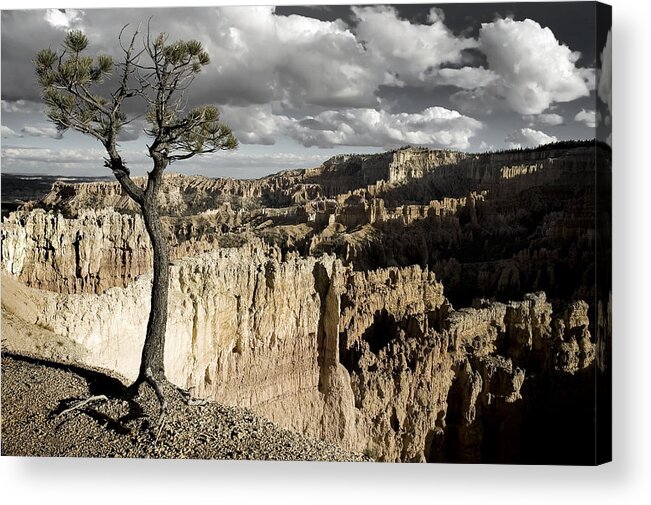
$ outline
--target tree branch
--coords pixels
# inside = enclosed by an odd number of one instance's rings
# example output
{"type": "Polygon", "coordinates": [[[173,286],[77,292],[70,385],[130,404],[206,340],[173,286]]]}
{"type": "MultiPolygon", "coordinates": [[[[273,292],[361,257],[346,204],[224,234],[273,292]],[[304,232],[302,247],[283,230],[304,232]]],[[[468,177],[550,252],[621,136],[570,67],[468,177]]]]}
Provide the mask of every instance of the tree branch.
{"type": "Polygon", "coordinates": [[[145,197],[143,189],[137,185],[130,176],[130,171],[128,168],[123,162],[120,156],[115,153],[114,156],[111,156],[105,160],[105,166],[111,170],[125,192],[135,201],[141,206],[144,202],[145,197]]]}
{"type": "Polygon", "coordinates": [[[229,147],[221,146],[210,148],[194,151],[188,152],[182,155],[172,155],[168,156],[170,163],[177,161],[189,159],[197,155],[201,155],[206,154],[213,153],[224,150],[229,150],[229,147]]]}
{"type": "Polygon", "coordinates": [[[166,34],[161,34],[152,41],[149,18],[141,50],[136,49],[140,26],[127,39],[124,34],[128,24],[121,29],[117,40],[124,54],[120,67],[118,88],[107,97],[97,92],[97,87],[113,66],[112,58],[102,55],[95,59],[84,54],[89,40],[82,32],[73,30],[68,35],[60,51],[45,49],[38,53],[34,62],[45,102],[48,106],[48,116],[60,130],[73,129],[98,139],[106,149],[105,165],[110,168],[126,194],[141,206],[155,196],[162,183],[162,173],[170,163],[191,158],[195,156],[235,148],[237,143],[229,128],[219,122],[219,112],[216,107],[202,106],[187,111],[188,104],[184,92],[191,84],[201,68],[209,63],[209,57],[199,42],[193,40],[168,43],[166,34]],[[117,138],[120,130],[131,121],[121,111],[126,98],[140,96],[148,106],[146,133],[154,138],[148,150],[154,164],[144,189],[135,184],[117,149],[117,138]],[[142,55],[147,61],[141,64],[140,59],[142,55]]]}

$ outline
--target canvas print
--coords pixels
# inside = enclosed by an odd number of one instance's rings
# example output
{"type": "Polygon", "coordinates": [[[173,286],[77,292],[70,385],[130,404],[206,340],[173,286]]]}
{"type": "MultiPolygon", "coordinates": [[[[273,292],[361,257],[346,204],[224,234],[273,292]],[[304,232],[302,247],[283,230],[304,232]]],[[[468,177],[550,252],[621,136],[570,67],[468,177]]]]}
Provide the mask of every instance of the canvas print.
{"type": "Polygon", "coordinates": [[[518,3],[160,8],[2,10],[2,456],[30,456],[595,465],[611,459],[611,263],[612,43],[610,6],[594,2],[518,3]]]}

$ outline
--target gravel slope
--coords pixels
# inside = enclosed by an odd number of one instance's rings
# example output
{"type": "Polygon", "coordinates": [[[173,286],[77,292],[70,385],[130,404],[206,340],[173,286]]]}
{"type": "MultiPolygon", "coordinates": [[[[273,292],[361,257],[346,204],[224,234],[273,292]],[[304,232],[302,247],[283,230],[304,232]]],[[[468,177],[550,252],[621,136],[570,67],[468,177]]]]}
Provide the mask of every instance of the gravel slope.
{"type": "Polygon", "coordinates": [[[123,387],[120,381],[99,372],[14,356],[2,355],[2,455],[39,456],[234,459],[357,461],[367,460],[364,456],[349,453],[336,446],[282,429],[270,422],[257,417],[246,409],[226,407],[216,403],[188,407],[179,394],[170,390],[169,411],[156,442],[157,403],[149,388],[144,388],[137,403],[119,399],[123,387]],[[90,404],[82,409],[57,416],[65,407],[68,400],[97,394],[107,394],[110,400],[90,404]]]}

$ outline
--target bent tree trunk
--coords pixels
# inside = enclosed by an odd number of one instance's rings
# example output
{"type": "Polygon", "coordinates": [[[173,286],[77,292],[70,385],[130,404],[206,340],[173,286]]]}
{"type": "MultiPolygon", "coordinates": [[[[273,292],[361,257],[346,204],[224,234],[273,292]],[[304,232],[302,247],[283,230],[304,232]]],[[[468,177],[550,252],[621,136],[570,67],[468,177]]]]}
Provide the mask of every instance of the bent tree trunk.
{"type": "Polygon", "coordinates": [[[169,255],[167,238],[160,217],[155,196],[146,199],[141,206],[145,224],[153,249],[153,279],[151,295],[151,306],[137,383],[146,382],[157,382],[165,379],[164,355],[167,318],[169,279],[169,255]]]}

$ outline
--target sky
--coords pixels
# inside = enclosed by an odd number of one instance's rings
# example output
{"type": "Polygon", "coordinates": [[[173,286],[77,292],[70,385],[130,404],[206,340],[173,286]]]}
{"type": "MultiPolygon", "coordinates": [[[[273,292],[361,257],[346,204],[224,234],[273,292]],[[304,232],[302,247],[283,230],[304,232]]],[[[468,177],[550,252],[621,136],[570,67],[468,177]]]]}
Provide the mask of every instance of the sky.
{"type": "MultiPolygon", "coordinates": [[[[73,131],[58,132],[44,114],[31,61],[38,49],[59,46],[69,29],[82,29],[90,39],[89,51],[120,56],[117,34],[126,23],[133,27],[150,19],[152,32],[166,32],[170,39],[198,39],[212,58],[188,91],[189,106],[215,103],[240,142],[239,150],[206,155],[172,165],[170,171],[221,177],[256,178],[285,169],[314,167],[335,154],[379,152],[408,144],[473,152],[543,144],[557,140],[599,138],[609,141],[611,109],[611,40],[608,23],[598,23],[594,2],[564,3],[514,3],[333,6],[150,8],[130,9],[4,10],[1,23],[2,53],[2,171],[17,173],[74,175],[107,175],[100,142],[73,131]]],[[[144,174],[152,164],[146,154],[147,136],[143,133],[142,104],[129,102],[125,111],[137,118],[121,135],[120,146],[133,174],[144,174]]]]}

